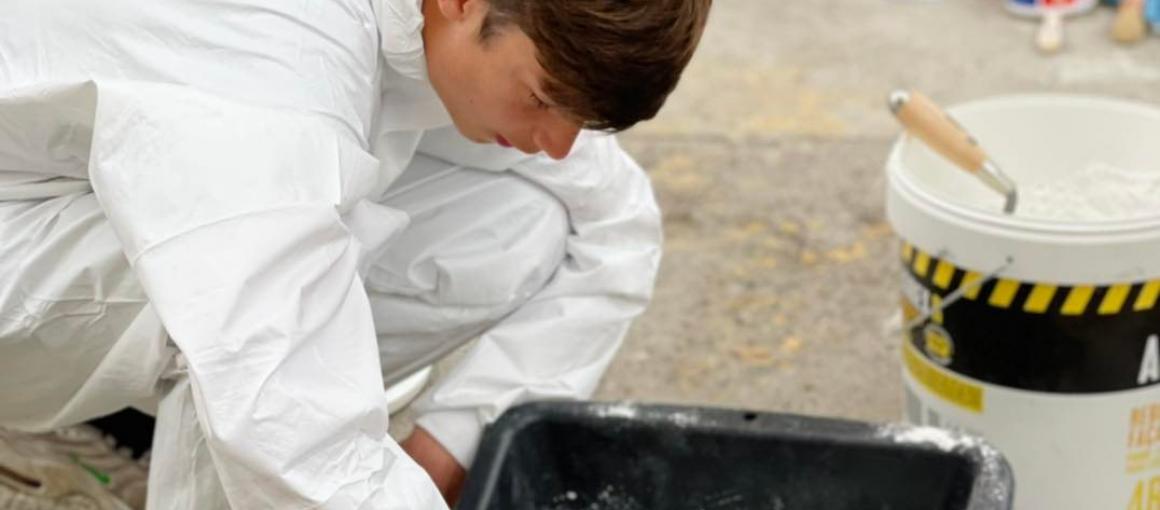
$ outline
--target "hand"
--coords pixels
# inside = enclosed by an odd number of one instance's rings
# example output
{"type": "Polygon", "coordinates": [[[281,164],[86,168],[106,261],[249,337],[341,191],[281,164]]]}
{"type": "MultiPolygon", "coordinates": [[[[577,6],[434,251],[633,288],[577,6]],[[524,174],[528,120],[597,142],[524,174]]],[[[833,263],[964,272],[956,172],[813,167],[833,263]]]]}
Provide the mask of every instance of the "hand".
{"type": "Polygon", "coordinates": [[[416,427],[410,436],[401,443],[403,450],[408,454],[426,471],[440,491],[449,506],[453,507],[459,498],[467,472],[447,450],[429,433],[421,427],[416,427]]]}

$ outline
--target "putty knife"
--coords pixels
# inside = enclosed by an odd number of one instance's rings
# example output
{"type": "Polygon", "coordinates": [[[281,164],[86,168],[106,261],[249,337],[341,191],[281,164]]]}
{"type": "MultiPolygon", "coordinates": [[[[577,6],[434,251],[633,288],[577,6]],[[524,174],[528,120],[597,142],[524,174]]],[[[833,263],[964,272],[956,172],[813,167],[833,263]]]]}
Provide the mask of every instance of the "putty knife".
{"type": "Polygon", "coordinates": [[[889,104],[892,112],[909,133],[923,141],[926,145],[957,166],[980,179],[987,186],[1005,197],[1004,213],[1011,214],[1015,211],[1017,200],[1016,185],[990,158],[979,145],[976,139],[967,132],[960,124],[947,114],[928,97],[918,92],[896,91],[889,97],[889,104]]]}

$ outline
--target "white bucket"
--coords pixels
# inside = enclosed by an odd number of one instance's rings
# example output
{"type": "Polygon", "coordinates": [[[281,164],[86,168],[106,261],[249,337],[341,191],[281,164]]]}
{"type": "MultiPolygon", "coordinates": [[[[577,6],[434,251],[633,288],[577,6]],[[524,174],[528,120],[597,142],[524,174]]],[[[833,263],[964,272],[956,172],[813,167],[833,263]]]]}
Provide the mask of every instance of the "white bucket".
{"type": "MultiPolygon", "coordinates": [[[[968,430],[985,436],[1009,457],[1016,479],[1016,510],[1149,509],[1160,502],[1160,337],[1160,209],[1117,221],[1074,223],[1002,215],[1002,198],[916,141],[904,136],[895,146],[888,161],[888,217],[903,241],[903,309],[907,322],[903,350],[908,419],[917,423],[968,430]]],[[[1068,96],[1021,96],[983,101],[951,109],[952,115],[979,139],[980,143],[1021,188],[1052,181],[1097,161],[1121,168],[1160,171],[1160,110],[1122,101],[1068,96]]]]}

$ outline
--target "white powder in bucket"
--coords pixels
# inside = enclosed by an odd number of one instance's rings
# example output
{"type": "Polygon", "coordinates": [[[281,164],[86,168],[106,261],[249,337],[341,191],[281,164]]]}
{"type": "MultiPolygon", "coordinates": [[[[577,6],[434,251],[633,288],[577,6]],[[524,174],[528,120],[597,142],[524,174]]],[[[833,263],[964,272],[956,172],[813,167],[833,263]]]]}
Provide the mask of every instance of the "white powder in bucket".
{"type": "Polygon", "coordinates": [[[1160,172],[1150,171],[1126,170],[1104,163],[1091,163],[1082,170],[1055,181],[1028,185],[1019,189],[1019,199],[1016,215],[1023,217],[1046,220],[1084,222],[1115,221],[1136,219],[1160,214],[1160,172]]]}

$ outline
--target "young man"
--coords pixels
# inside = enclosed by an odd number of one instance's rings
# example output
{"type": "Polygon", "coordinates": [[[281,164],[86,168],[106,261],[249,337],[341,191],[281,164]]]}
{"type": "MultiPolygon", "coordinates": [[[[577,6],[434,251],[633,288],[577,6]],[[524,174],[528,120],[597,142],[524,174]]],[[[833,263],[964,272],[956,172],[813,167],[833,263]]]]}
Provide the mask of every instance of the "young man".
{"type": "MultiPolygon", "coordinates": [[[[611,137],[581,129],[618,131],[655,114],[692,54],[704,25],[710,0],[376,0],[319,0],[307,6],[234,0],[213,5],[166,0],[144,3],[13,2],[0,10],[0,121],[0,388],[0,427],[47,431],[134,406],[157,412],[150,476],[150,508],[439,508],[456,497],[484,424],[515,403],[537,398],[585,398],[591,394],[629,325],[648,300],[659,257],[659,218],[647,180],[611,137]],[[400,451],[387,435],[381,383],[395,381],[478,335],[465,360],[421,400],[418,427],[400,451]],[[364,87],[359,77],[377,77],[377,88],[364,87]]],[[[30,480],[38,473],[35,463],[2,469],[30,480]]]]}

